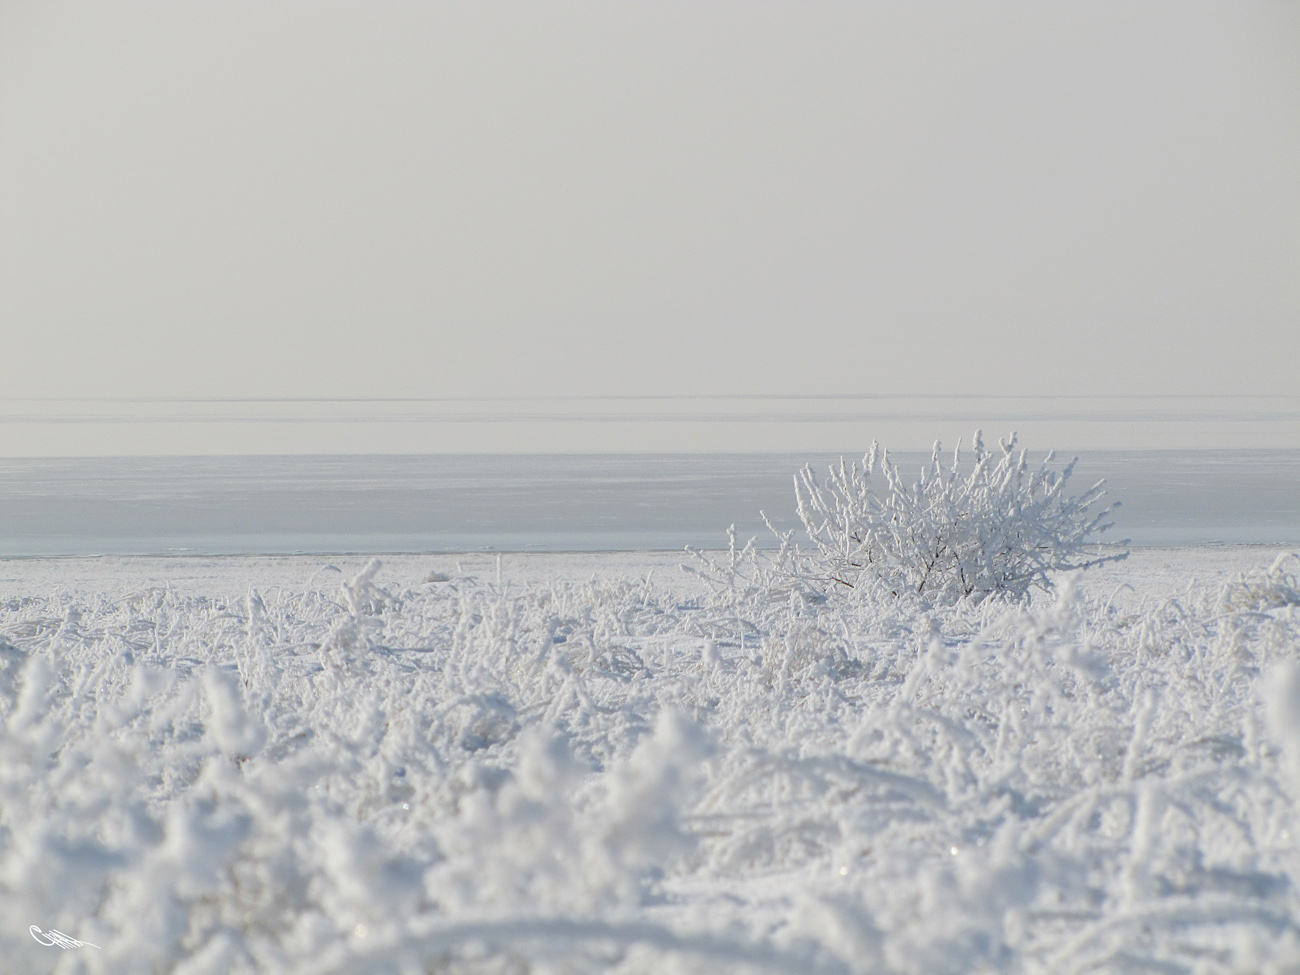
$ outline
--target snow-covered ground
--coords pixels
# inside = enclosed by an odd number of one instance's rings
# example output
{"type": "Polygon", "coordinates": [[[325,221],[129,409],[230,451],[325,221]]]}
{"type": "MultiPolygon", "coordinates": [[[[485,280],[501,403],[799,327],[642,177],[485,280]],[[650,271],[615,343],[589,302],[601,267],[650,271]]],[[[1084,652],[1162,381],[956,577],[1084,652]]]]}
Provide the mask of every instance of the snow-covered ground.
{"type": "Polygon", "coordinates": [[[440,555],[330,558],[325,556],[13,559],[0,564],[0,972],[916,972],[1300,972],[1300,617],[1296,559],[1267,574],[1278,549],[1227,546],[1144,550],[1061,585],[1029,606],[932,606],[863,591],[815,603],[760,585],[717,553],[683,574],[683,553],[440,555]],[[52,928],[85,945],[46,946],[52,928]]]}
{"type": "MultiPolygon", "coordinates": [[[[62,591],[81,600],[107,595],[116,599],[146,587],[169,587],[179,594],[242,599],[252,587],[263,593],[273,591],[336,590],[344,577],[350,578],[368,566],[370,555],[271,555],[267,556],[118,556],[0,559],[0,596],[33,595],[62,591]]],[[[681,567],[694,564],[690,555],[681,551],[633,551],[625,552],[481,552],[417,555],[382,555],[378,583],[420,588],[434,572],[483,584],[519,589],[530,586],[568,585],[599,581],[645,581],[676,591],[705,588],[681,567]]],[[[1290,549],[1258,545],[1134,548],[1127,559],[1088,571],[1079,578],[1082,589],[1107,596],[1117,587],[1131,587],[1138,598],[1174,594],[1190,584],[1217,585],[1235,579],[1239,574],[1270,564],[1277,555],[1290,549]]]]}

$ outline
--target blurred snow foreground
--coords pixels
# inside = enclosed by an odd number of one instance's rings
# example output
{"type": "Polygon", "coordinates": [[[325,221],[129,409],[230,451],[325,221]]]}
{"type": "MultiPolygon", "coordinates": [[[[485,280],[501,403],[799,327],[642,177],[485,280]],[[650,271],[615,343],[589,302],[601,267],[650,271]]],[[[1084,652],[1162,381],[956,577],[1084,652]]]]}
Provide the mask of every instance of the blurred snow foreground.
{"type": "Polygon", "coordinates": [[[150,973],[617,973],[1300,972],[1300,589],[1286,559],[1232,584],[1166,596],[1089,597],[1073,575],[1031,600],[936,599],[874,579],[825,591],[788,572],[790,555],[732,548],[676,580],[504,587],[442,572],[417,583],[383,582],[378,561],[337,590],[250,591],[242,601],[159,588],[75,601],[64,591],[8,599],[0,623],[0,971],[150,973]],[[66,949],[38,942],[29,925],[87,943],[66,949]]]}

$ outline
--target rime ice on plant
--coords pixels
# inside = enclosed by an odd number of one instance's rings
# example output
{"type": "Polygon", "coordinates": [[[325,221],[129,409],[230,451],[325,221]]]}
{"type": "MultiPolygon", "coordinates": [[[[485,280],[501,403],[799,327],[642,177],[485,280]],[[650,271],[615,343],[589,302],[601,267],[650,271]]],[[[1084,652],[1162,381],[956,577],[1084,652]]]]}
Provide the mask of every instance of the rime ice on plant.
{"type": "Polygon", "coordinates": [[[799,515],[817,553],[804,567],[829,590],[854,588],[864,579],[876,580],[895,593],[912,592],[942,601],[968,597],[979,601],[993,594],[1023,599],[1032,587],[1051,588],[1053,572],[1091,567],[1124,558],[1128,553],[1105,553],[1096,538],[1112,526],[1107,520],[1114,506],[1097,508],[1105,492],[1101,481],[1076,497],[1065,492],[1075,461],[1056,472],[1048,466],[1055,456],[1050,451],[1038,468],[1029,467],[1027,451],[1016,452],[1016,435],[999,442],[999,452],[989,451],[977,430],[972,445],[972,466],[963,472],[960,443],[948,467],[941,462],[941,445],[935,442],[931,458],[916,482],[907,484],[887,453],[874,442],[861,463],[833,465],[824,485],[807,466],[795,478],[799,515]],[[883,484],[872,483],[877,472],[883,484]]]}
{"type": "Polygon", "coordinates": [[[394,971],[594,975],[788,973],[1220,973],[1300,971],[1300,672],[1300,618],[1292,602],[1193,587],[1173,600],[1151,591],[1097,601],[1077,576],[1046,600],[925,602],[862,586],[856,599],[809,600],[789,579],[791,551],[767,564],[741,547],[674,585],[602,582],[502,589],[465,580],[379,584],[376,565],[344,589],[295,588],[225,599],[204,592],[92,593],[75,609],[64,591],[0,602],[0,913],[21,923],[0,928],[0,971],[46,971],[53,962],[25,927],[35,923],[102,946],[58,963],[69,971],[329,975],[394,971]]]}

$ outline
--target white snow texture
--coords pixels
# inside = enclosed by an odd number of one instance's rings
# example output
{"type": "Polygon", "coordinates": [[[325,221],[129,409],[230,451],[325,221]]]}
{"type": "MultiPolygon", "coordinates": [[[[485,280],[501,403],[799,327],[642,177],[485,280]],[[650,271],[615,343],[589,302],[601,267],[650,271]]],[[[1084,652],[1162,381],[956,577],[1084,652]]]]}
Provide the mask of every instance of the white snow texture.
{"type": "Polygon", "coordinates": [[[1286,560],[1225,585],[1093,594],[1073,577],[1027,603],[928,602],[865,584],[822,601],[774,584],[740,554],[702,559],[694,576],[499,585],[449,571],[403,583],[375,562],[347,582],[252,590],[240,598],[174,587],[10,595],[0,611],[0,972],[142,973],[875,973],[1300,972],[1300,619],[1297,581],[1286,560]],[[66,949],[38,944],[29,924],[89,943],[66,949]]]}

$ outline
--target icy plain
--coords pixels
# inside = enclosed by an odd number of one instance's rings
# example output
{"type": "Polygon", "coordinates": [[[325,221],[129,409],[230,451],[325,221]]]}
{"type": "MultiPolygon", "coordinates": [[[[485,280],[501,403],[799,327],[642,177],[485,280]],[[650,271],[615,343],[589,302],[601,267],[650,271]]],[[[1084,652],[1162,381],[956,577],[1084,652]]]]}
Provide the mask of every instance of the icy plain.
{"type": "Polygon", "coordinates": [[[496,554],[329,558],[323,556],[22,559],[0,562],[0,972],[550,973],[881,972],[1286,972],[1300,970],[1300,689],[1293,663],[1300,649],[1296,559],[1274,565],[1275,548],[1222,546],[1137,550],[1128,561],[1089,571],[1026,606],[937,607],[864,592],[813,604],[761,586],[725,553],[496,554]],[[82,946],[46,946],[30,928],[62,932],[82,946]]]}

